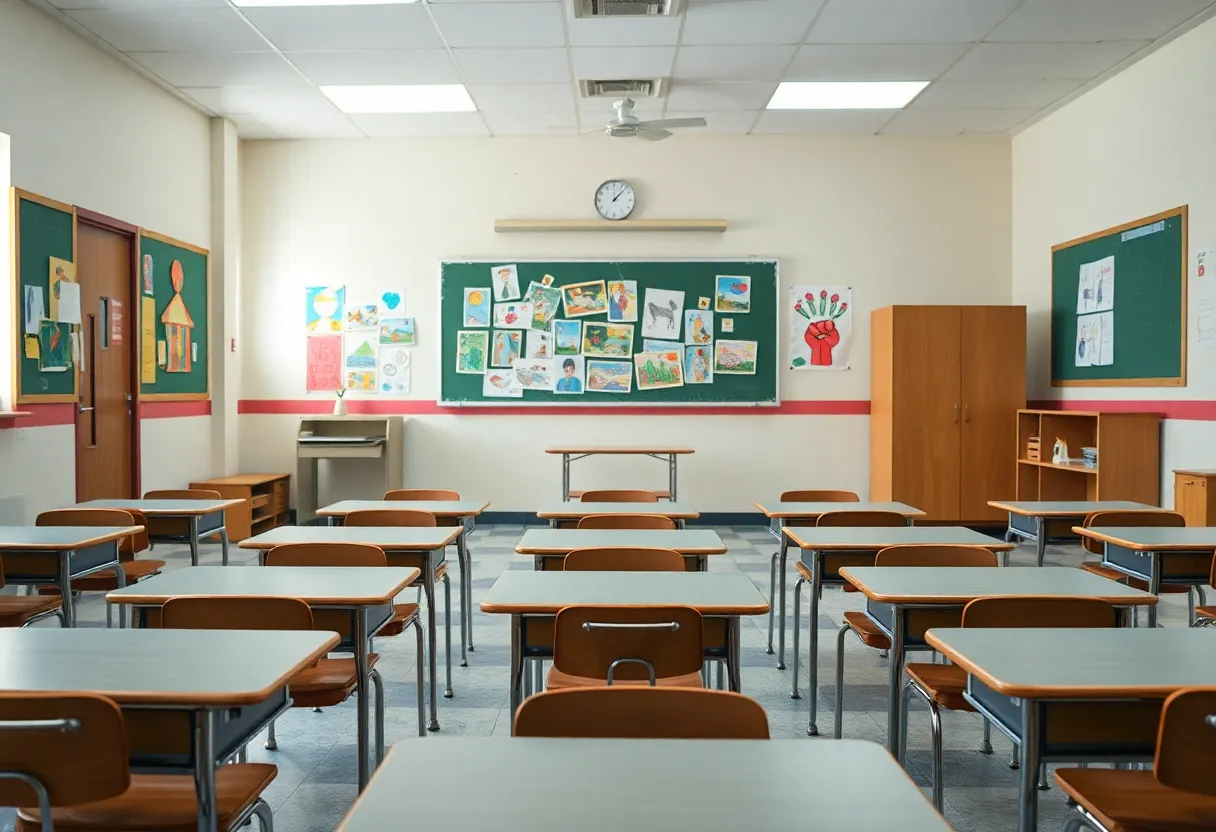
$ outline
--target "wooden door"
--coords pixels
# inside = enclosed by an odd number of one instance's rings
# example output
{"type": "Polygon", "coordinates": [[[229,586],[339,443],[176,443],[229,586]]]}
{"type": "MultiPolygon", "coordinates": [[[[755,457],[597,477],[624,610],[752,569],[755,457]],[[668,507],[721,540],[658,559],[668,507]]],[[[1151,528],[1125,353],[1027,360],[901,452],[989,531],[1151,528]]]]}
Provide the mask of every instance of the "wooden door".
{"type": "Polygon", "coordinates": [[[77,268],[81,301],[81,349],[79,399],[76,427],[77,496],[79,500],[138,497],[135,473],[135,401],[133,348],[135,343],[133,297],[135,253],[135,236],[80,221],[78,225],[78,257],[77,268]]]}
{"type": "Polygon", "coordinates": [[[959,443],[961,416],[960,385],[960,307],[925,306],[921,307],[896,307],[894,311],[892,425],[892,498],[926,511],[928,520],[953,520],[959,517],[960,460],[959,443]]]}
{"type": "Polygon", "coordinates": [[[1015,499],[1016,493],[1018,439],[1017,410],[1025,407],[1026,373],[1026,317],[1024,307],[963,307],[961,311],[961,395],[962,413],[960,507],[959,519],[964,521],[1005,520],[1005,514],[988,506],[986,501],[1015,499]]]}

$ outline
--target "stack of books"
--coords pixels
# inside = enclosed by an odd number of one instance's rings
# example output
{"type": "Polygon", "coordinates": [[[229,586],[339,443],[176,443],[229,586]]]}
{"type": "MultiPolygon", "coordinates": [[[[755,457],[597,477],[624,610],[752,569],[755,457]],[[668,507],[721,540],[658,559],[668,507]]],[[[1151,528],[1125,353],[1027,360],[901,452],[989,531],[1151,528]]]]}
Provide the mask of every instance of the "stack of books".
{"type": "Polygon", "coordinates": [[[1098,449],[1094,447],[1083,447],[1082,450],[1083,455],[1082,462],[1087,467],[1096,469],[1098,466],[1098,449]]]}

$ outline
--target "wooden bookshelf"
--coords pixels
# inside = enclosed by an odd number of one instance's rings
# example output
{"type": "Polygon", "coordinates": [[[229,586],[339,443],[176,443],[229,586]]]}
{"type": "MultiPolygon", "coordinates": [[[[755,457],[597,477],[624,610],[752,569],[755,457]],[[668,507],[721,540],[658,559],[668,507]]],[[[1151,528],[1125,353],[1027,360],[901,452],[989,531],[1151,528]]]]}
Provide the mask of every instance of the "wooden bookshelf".
{"type": "Polygon", "coordinates": [[[225,511],[225,523],[230,539],[236,541],[245,539],[290,522],[290,474],[249,474],[192,482],[190,488],[217,490],[224,499],[239,499],[245,502],[225,511]]]}

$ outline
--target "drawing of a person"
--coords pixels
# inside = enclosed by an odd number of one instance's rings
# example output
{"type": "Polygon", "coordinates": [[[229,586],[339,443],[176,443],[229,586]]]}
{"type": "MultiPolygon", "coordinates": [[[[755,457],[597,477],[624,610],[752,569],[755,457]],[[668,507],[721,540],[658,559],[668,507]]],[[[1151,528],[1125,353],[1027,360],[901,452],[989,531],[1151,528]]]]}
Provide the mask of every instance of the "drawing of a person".
{"type": "Polygon", "coordinates": [[[623,283],[618,283],[613,284],[611,297],[613,308],[611,317],[622,320],[627,319],[629,315],[629,295],[623,283]]]}
{"type": "Polygon", "coordinates": [[[708,367],[704,352],[703,350],[697,349],[695,355],[691,369],[692,380],[695,382],[705,382],[708,375],[708,367]]]}
{"type": "Polygon", "coordinates": [[[582,381],[574,376],[575,370],[575,364],[574,360],[570,358],[566,358],[563,362],[562,366],[563,372],[563,378],[559,379],[556,385],[556,391],[563,393],[582,393],[582,381]]]}

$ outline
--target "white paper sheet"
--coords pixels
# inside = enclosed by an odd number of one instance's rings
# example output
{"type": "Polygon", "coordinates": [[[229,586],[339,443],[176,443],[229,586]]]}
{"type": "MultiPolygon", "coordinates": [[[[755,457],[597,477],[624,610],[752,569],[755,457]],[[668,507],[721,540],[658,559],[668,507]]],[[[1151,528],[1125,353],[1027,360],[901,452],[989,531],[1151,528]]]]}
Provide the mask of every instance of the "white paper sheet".
{"type": "Polygon", "coordinates": [[[1192,301],[1196,311],[1197,345],[1208,348],[1216,348],[1216,247],[1198,252],[1195,278],[1191,285],[1192,301]]]}
{"type": "Polygon", "coordinates": [[[1110,256],[1094,262],[1082,264],[1079,271],[1077,314],[1081,315],[1114,309],[1114,257],[1110,256]]]}
{"type": "Polygon", "coordinates": [[[1114,364],[1114,312],[1103,312],[1078,317],[1076,347],[1074,358],[1076,367],[1107,366],[1114,364]]]}
{"type": "Polygon", "coordinates": [[[24,309],[25,319],[24,334],[38,336],[40,329],[40,321],[46,317],[43,288],[37,286],[24,286],[24,309]]]}
{"type": "Polygon", "coordinates": [[[80,288],[79,284],[66,281],[60,281],[59,286],[58,311],[58,322],[80,325],[81,321],[80,300],[80,288]]]}

